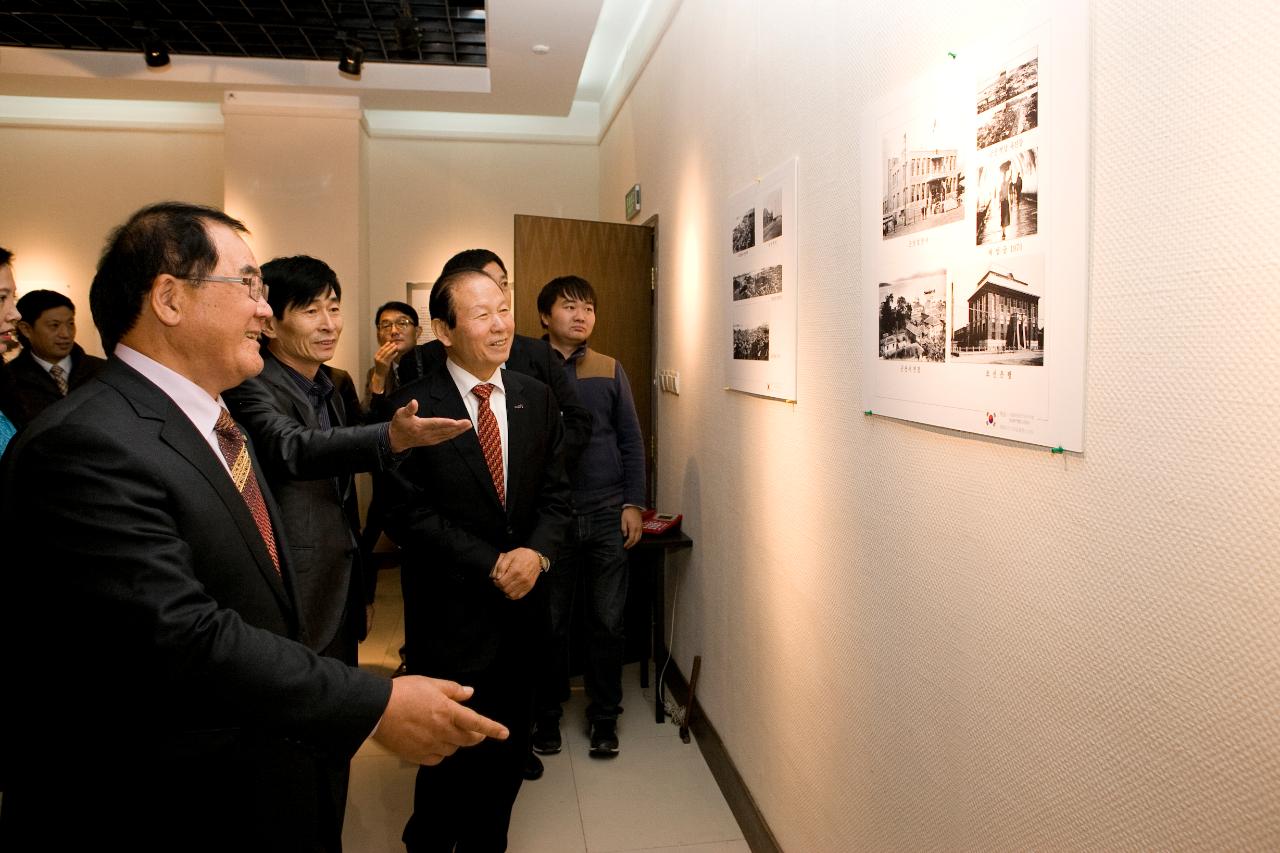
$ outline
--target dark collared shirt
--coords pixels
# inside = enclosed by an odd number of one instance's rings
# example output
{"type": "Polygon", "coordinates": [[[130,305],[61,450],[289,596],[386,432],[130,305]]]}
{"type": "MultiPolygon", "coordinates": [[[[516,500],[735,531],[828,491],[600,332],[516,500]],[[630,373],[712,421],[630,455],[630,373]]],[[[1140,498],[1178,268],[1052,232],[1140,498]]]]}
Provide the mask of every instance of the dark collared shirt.
{"type": "Polygon", "coordinates": [[[317,370],[314,380],[306,378],[281,360],[281,364],[286,370],[287,374],[307,397],[311,404],[321,429],[331,429],[333,425],[333,419],[331,415],[331,399],[335,389],[333,382],[324,371],[317,370]]]}

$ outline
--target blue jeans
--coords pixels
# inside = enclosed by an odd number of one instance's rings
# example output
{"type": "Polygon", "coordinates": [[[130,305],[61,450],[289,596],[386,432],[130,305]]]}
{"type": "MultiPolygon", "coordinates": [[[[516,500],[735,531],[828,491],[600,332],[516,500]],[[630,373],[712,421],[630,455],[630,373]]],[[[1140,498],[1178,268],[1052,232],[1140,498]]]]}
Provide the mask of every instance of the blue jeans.
{"type": "Polygon", "coordinates": [[[590,703],[587,709],[587,720],[614,719],[621,713],[622,686],[621,675],[624,652],[624,618],[628,576],[628,564],[621,527],[621,506],[614,506],[574,516],[561,556],[547,573],[550,619],[549,659],[546,663],[538,692],[536,714],[541,719],[559,719],[562,713],[560,705],[569,696],[569,631],[579,576],[584,581],[587,651],[584,680],[590,703]]]}

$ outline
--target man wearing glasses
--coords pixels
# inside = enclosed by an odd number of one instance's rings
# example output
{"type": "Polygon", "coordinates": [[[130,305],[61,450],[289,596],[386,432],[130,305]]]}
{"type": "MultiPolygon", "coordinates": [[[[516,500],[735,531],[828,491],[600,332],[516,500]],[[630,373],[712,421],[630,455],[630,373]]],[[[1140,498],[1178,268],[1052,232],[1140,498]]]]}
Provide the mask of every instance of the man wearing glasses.
{"type": "Polygon", "coordinates": [[[391,681],[315,654],[303,644],[297,575],[283,519],[243,433],[224,408],[221,394],[263,370],[259,339],[271,308],[242,224],[215,209],[167,202],[142,209],[112,235],[90,290],[90,307],[110,360],[97,377],[31,424],[11,445],[0,470],[0,517],[18,531],[0,577],[0,637],[11,650],[44,636],[44,654],[5,656],[3,683],[22,687],[3,707],[4,798],[0,809],[0,849],[332,850],[326,768],[349,758],[368,735],[410,762],[431,765],[487,736],[505,738],[507,730],[460,704],[472,691],[453,683],[411,676],[391,681]],[[56,603],[60,629],[47,632],[48,602],[56,603]],[[48,660],[75,660],[73,673],[48,660]]]}
{"type": "Polygon", "coordinates": [[[422,358],[416,347],[419,321],[418,314],[414,308],[404,302],[390,301],[379,307],[375,316],[375,327],[379,347],[374,356],[374,364],[369,370],[366,381],[365,406],[370,408],[374,395],[390,395],[408,380],[422,374],[422,358]],[[401,363],[406,357],[405,374],[402,382],[401,363]]]}

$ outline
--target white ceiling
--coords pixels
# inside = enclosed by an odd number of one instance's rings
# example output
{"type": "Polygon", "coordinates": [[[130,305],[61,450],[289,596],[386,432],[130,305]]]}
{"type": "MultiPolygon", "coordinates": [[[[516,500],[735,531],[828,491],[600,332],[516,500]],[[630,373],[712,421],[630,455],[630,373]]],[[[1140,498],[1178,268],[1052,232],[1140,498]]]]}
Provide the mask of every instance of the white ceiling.
{"type": "MultiPolygon", "coordinates": [[[[17,123],[37,117],[63,115],[67,122],[100,114],[97,124],[128,121],[129,102],[162,102],[173,105],[172,124],[201,123],[197,116],[211,117],[228,91],[271,92],[282,97],[357,96],[372,132],[403,135],[557,138],[578,142],[596,142],[679,6],[680,0],[488,0],[488,68],[366,64],[359,79],[346,78],[329,62],[174,56],[169,67],[148,69],[140,56],[103,52],[0,48],[0,123],[17,123]],[[534,53],[533,45],[546,45],[548,53],[534,53]]],[[[131,105],[144,121],[163,123],[167,110],[156,103],[131,105]]]]}

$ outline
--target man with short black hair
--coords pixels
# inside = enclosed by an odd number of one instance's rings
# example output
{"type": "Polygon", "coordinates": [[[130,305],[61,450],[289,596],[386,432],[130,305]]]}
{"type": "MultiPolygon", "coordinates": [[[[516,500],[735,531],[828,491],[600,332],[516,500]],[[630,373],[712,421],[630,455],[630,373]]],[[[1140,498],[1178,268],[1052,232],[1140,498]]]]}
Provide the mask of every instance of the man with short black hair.
{"type": "Polygon", "coordinates": [[[409,379],[422,374],[421,356],[416,347],[419,322],[419,318],[415,309],[406,303],[398,301],[390,301],[377,308],[374,322],[379,349],[374,353],[374,363],[367,375],[365,391],[365,405],[370,406],[374,395],[390,395],[409,379]],[[401,361],[408,359],[402,369],[401,361]]]}
{"type": "MultiPolygon", "coordinates": [[[[582,404],[560,368],[560,359],[545,341],[524,335],[514,334],[505,367],[536,379],[550,387],[560,408],[564,430],[564,454],[566,469],[572,469],[591,436],[591,416],[582,404]]],[[[509,298],[508,274],[505,265],[497,254],[488,249],[478,248],[461,251],[448,260],[442,270],[442,277],[463,270],[478,270],[489,276],[509,298]]],[[[417,369],[405,364],[399,373],[402,384],[419,375],[414,369],[428,371],[445,360],[445,351],[439,340],[430,340],[416,347],[417,369]]]]}
{"type": "MultiPolygon", "coordinates": [[[[398,454],[412,447],[447,440],[471,428],[469,421],[415,418],[416,407],[405,407],[388,423],[361,425],[362,410],[349,374],[326,364],[335,353],[343,329],[342,288],[335,272],[325,262],[307,255],[274,259],[261,267],[272,315],[264,319],[263,371],[224,395],[233,416],[248,432],[260,457],[269,487],[281,506],[284,530],[290,541],[292,562],[298,573],[297,594],[305,643],[317,653],[357,665],[357,645],[365,637],[371,620],[374,588],[358,547],[359,523],[354,473],[386,469],[398,454]]],[[[349,765],[344,759],[331,766],[337,837],[346,800],[349,765]]]]}
{"type": "Polygon", "coordinates": [[[19,299],[17,307],[23,318],[17,325],[17,332],[24,350],[9,364],[29,418],[33,417],[95,376],[105,363],[104,359],[89,355],[76,342],[75,306],[66,295],[50,290],[34,290],[26,293],[19,299]]]}
{"type": "Polygon", "coordinates": [[[509,356],[514,326],[505,292],[482,271],[464,270],[443,275],[433,288],[430,302],[433,329],[448,357],[398,393],[395,403],[417,402],[422,412],[449,418],[470,418],[477,427],[449,442],[415,450],[387,476],[386,521],[389,534],[405,550],[401,576],[415,578],[404,599],[408,672],[464,676],[477,688],[471,707],[506,724],[512,735],[508,742],[489,744],[418,772],[413,814],[402,836],[410,853],[439,850],[504,851],[511,812],[527,757],[533,652],[546,622],[546,603],[536,583],[559,546],[570,511],[561,455],[562,429],[558,405],[546,385],[501,366],[509,356]]]}
{"type": "Polygon", "coordinates": [[[98,376],[19,433],[0,465],[0,517],[18,531],[0,574],[0,642],[11,651],[41,635],[42,655],[6,654],[2,683],[22,686],[1,705],[5,792],[0,808],[0,848],[37,849],[162,851],[335,850],[325,767],[349,758],[368,736],[410,761],[429,765],[486,737],[505,737],[505,729],[459,704],[471,689],[428,678],[384,679],[314,653],[303,644],[297,596],[298,578],[282,519],[246,437],[222,406],[221,394],[262,370],[259,340],[269,309],[266,289],[240,222],[212,208],[169,202],[141,209],[112,234],[91,287],[90,305],[110,358],[98,376]],[[43,602],[57,602],[60,630],[49,633],[43,602]],[[75,661],[72,672],[48,661],[75,661]]]}
{"type": "Polygon", "coordinates": [[[627,553],[641,538],[646,479],[643,441],[630,385],[620,362],[587,346],[596,321],[596,293],[590,283],[577,276],[562,276],[547,283],[538,295],[537,308],[551,346],[565,358],[564,370],[593,417],[591,439],[576,467],[569,471],[573,491],[574,517],[563,553],[547,578],[552,634],[552,657],[546,680],[540,686],[532,748],[544,754],[559,753],[561,704],[568,696],[568,635],[575,589],[581,576],[587,641],[584,681],[590,701],[586,711],[590,737],[589,755],[608,759],[618,753],[617,719],[622,710],[621,672],[624,654],[624,614],[628,581],[627,553]]]}

